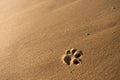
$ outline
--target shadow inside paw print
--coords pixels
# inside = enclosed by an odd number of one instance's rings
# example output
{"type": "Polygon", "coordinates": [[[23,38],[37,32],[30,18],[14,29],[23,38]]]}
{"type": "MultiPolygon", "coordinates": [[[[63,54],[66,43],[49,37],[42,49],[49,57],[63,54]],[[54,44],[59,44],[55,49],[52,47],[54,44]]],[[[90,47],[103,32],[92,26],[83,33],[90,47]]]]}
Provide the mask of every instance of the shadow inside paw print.
{"type": "Polygon", "coordinates": [[[66,50],[66,52],[64,52],[68,55],[71,54],[70,50],[66,50]]]}
{"type": "Polygon", "coordinates": [[[71,57],[69,56],[65,56],[64,59],[65,63],[68,65],[70,65],[71,57]]]}
{"type": "Polygon", "coordinates": [[[73,64],[79,64],[80,63],[79,60],[75,59],[73,60],[73,64]]]}
{"type": "Polygon", "coordinates": [[[83,52],[81,51],[77,51],[74,56],[76,57],[74,58],[78,58],[83,55],[83,52]]]}
{"type": "Polygon", "coordinates": [[[82,60],[81,59],[82,54],[83,56],[83,52],[78,50],[74,48],[73,48],[69,50],[66,50],[65,55],[63,59],[64,63],[67,63],[65,64],[69,65],[76,64],[74,65],[80,64],[82,60]]]}
{"type": "Polygon", "coordinates": [[[73,48],[72,48],[70,51],[72,54],[72,55],[78,50],[73,48]]]}

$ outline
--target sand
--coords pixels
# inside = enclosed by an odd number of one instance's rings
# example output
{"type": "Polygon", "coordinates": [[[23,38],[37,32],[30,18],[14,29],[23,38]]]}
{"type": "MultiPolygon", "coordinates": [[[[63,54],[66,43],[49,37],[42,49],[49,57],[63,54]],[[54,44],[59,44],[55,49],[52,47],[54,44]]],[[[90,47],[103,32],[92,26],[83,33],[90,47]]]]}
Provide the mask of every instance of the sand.
{"type": "Polygon", "coordinates": [[[0,0],[0,80],[120,80],[120,0],[28,0],[0,0]],[[74,56],[70,56],[71,58],[66,60],[70,60],[70,65],[66,64],[64,57],[67,53],[65,51],[70,49],[73,48],[82,51],[83,55],[78,57],[80,57],[80,63],[74,65],[74,56]]]}

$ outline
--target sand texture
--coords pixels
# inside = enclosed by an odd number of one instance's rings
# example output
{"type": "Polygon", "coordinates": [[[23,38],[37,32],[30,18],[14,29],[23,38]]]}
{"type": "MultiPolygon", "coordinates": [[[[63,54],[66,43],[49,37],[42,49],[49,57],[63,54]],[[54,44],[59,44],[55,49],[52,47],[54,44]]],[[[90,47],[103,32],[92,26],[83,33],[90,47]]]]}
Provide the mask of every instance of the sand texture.
{"type": "Polygon", "coordinates": [[[0,80],[120,80],[120,0],[0,0],[0,80]]]}

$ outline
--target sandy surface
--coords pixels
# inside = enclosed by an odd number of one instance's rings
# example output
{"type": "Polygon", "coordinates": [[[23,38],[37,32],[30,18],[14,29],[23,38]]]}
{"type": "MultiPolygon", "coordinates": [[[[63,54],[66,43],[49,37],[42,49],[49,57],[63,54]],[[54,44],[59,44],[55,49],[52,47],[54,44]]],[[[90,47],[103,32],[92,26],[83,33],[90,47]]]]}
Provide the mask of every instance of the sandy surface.
{"type": "Polygon", "coordinates": [[[120,80],[120,0],[28,0],[0,0],[0,80],[120,80]],[[75,48],[83,52],[82,58],[82,63],[78,65],[68,65],[64,64],[62,56],[65,54],[65,50],[70,48],[75,48]]]}

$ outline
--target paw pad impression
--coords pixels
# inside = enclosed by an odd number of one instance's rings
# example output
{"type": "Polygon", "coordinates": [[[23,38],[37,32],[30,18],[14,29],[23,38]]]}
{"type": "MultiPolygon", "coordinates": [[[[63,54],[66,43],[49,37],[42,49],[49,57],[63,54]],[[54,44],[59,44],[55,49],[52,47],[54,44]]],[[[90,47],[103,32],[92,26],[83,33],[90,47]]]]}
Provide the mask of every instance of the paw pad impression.
{"type": "Polygon", "coordinates": [[[70,48],[72,49],[68,50],[65,51],[65,55],[63,57],[63,62],[67,65],[72,65],[72,64],[76,65],[80,64],[82,60],[81,57],[83,54],[84,53],[80,50],[74,49],[76,48],[70,48]]]}

